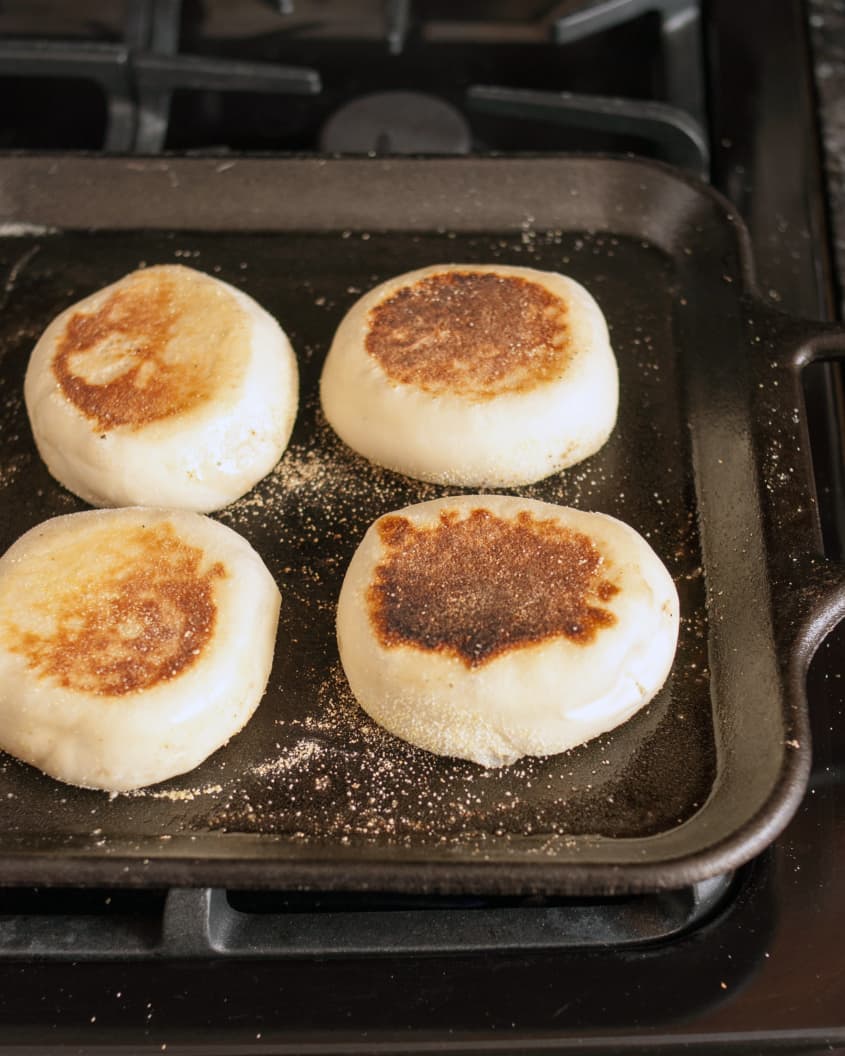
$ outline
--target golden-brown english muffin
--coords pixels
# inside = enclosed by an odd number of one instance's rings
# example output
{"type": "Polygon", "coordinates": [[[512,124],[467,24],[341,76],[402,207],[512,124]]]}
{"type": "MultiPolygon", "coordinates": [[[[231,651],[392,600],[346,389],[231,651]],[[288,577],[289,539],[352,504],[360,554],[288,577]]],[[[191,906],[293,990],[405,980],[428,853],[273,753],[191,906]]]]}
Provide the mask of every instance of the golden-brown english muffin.
{"type": "Polygon", "coordinates": [[[26,533],[0,559],[0,747],[61,781],[90,788],[125,792],[191,770],[240,730],[255,710],[264,691],[272,663],[280,603],[279,591],[266,567],[246,540],[220,523],[191,512],[141,508],[82,512],[49,520],[26,533]]]}
{"type": "Polygon", "coordinates": [[[65,310],[49,325],[33,350],[25,380],[25,399],[36,444],[51,474],[70,490],[95,506],[152,505],[212,512],[239,498],[273,468],[288,443],[297,409],[299,377],[292,347],[276,321],[249,296],[217,279],[181,265],[162,265],[136,271],[65,310]]]}
{"type": "Polygon", "coordinates": [[[605,320],[593,297],[578,282],[558,274],[513,265],[449,265],[430,266],[389,280],[363,296],[341,320],[320,379],[322,406],[329,423],[349,446],[373,462],[412,477],[436,483],[478,487],[516,486],[534,482],[577,462],[601,448],[615,425],[618,403],[618,375],[605,320]]]}
{"type": "Polygon", "coordinates": [[[354,696],[372,718],[394,734],[432,752],[496,767],[525,755],[544,756],[572,748],[627,720],[660,690],[671,668],[677,643],[680,608],[674,582],[658,557],[636,530],[611,517],[512,496],[464,495],[425,502],[380,517],[369,529],[351,561],[340,593],[336,629],[342,663],[354,696]]]}

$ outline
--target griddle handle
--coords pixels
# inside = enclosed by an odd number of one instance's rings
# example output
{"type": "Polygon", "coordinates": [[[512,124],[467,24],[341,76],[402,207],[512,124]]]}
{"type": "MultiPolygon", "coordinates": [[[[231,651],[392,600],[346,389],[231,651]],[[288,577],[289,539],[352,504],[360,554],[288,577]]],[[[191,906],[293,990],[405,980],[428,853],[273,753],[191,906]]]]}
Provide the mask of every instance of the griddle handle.
{"type": "Polygon", "coordinates": [[[748,323],[752,344],[752,418],[762,477],[761,483],[771,583],[779,645],[797,651],[807,664],[821,641],[845,615],[845,373],[845,328],[840,324],[806,321],[785,315],[758,299],[749,310],[748,323]],[[806,368],[816,363],[812,377],[806,368]],[[827,483],[821,490],[817,485],[820,479],[827,483]],[[811,432],[811,417],[816,428],[811,432]]]}

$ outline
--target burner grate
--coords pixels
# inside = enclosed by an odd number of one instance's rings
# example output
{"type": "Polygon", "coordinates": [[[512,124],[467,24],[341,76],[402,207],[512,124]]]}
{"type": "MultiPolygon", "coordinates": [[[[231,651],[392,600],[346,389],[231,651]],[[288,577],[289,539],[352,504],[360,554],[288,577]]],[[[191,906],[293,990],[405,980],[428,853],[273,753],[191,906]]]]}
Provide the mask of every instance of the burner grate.
{"type": "MultiPolygon", "coordinates": [[[[7,100],[46,78],[54,80],[52,136],[67,136],[67,123],[59,115],[65,85],[84,80],[97,87],[105,114],[100,150],[121,154],[268,152],[379,154],[478,154],[543,150],[631,152],[667,161],[707,177],[708,154],[703,97],[699,0],[607,0],[591,6],[551,4],[539,17],[523,11],[518,21],[497,8],[469,22],[417,0],[396,0],[374,5],[369,18],[352,19],[342,3],[278,3],[262,0],[243,5],[257,30],[249,35],[237,30],[215,2],[200,10],[179,0],[144,0],[127,6],[125,22],[116,30],[98,25],[98,39],[41,39],[17,35],[0,42],[0,76],[7,85],[7,100]]],[[[0,123],[7,146],[31,148],[31,121],[18,117],[17,130],[4,127],[15,120],[8,105],[0,123]]]]}
{"type": "Polygon", "coordinates": [[[706,180],[709,174],[709,148],[704,128],[684,110],[664,103],[570,93],[550,93],[486,86],[476,86],[469,89],[467,100],[470,108],[506,116],[544,120],[561,124],[569,128],[582,128],[604,132],[616,137],[634,136],[657,146],[659,157],[706,180]]]}
{"type": "Polygon", "coordinates": [[[313,69],[285,65],[238,61],[178,53],[183,0],[143,0],[129,5],[123,44],[38,40],[0,41],[0,73],[6,75],[93,80],[104,92],[108,116],[102,149],[107,153],[159,153],[164,149],[173,90],[274,93],[300,95],[317,94],[322,89],[319,74],[313,69]]]}

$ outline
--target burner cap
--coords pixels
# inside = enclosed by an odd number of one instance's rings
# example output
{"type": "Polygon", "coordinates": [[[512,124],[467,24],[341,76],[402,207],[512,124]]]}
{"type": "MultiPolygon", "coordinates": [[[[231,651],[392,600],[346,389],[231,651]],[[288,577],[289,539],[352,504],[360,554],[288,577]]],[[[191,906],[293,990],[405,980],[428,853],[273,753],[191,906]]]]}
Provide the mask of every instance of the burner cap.
{"type": "Polygon", "coordinates": [[[361,96],[344,105],[333,114],[323,127],[320,137],[320,150],[330,153],[425,154],[465,154],[470,152],[471,138],[469,126],[462,114],[452,105],[437,97],[417,92],[389,91],[361,96]]]}

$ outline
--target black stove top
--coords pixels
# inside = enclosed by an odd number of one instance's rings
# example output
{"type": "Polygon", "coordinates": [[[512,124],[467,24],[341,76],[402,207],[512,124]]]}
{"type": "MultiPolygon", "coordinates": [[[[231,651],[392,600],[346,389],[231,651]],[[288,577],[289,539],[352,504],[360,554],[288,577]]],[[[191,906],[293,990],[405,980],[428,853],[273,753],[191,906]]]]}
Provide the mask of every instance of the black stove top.
{"type": "MultiPolygon", "coordinates": [[[[845,1045],[845,996],[839,938],[845,919],[845,631],[839,628],[819,650],[808,680],[815,760],[808,794],[789,827],[770,849],[739,873],[680,892],[613,899],[450,899],[207,891],[6,890],[0,895],[0,1049],[60,1047],[198,1052],[619,1051],[833,1051],[845,1045]]],[[[762,291],[781,309],[809,318],[831,317],[833,296],[805,17],[801,2],[658,0],[464,3],[422,2],[369,3],[153,0],[126,6],[92,0],[70,5],[20,3],[0,6],[0,150],[202,154],[354,153],[359,154],[632,151],[705,175],[734,202],[750,229],[762,291]]],[[[806,371],[805,386],[826,551],[834,558],[843,555],[838,367],[819,362],[806,371]]]]}

